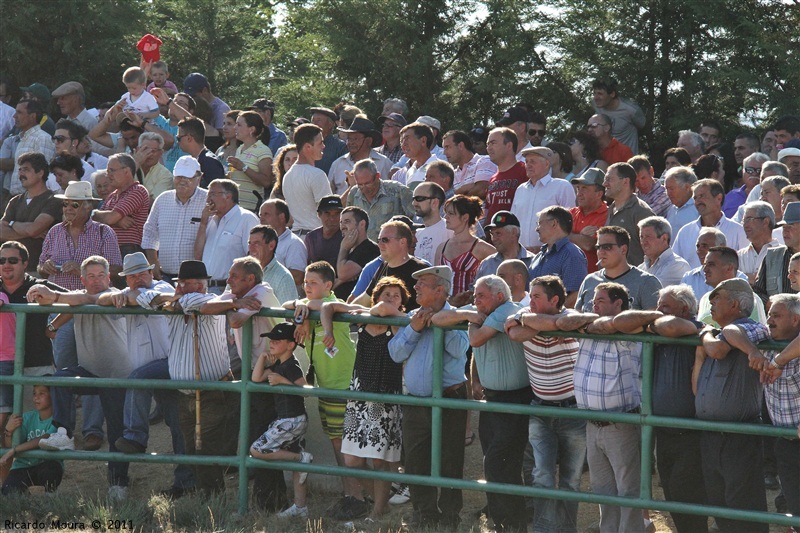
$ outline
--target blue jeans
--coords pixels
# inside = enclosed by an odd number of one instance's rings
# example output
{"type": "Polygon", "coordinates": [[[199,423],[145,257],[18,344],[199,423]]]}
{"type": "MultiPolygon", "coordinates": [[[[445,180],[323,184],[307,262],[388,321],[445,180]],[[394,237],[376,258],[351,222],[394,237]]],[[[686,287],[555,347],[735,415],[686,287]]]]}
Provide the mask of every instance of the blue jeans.
{"type": "MultiPolygon", "coordinates": [[[[78,366],[78,360],[74,328],[74,320],[71,319],[59,328],[53,343],[53,352],[56,369],[67,368],[78,366]]],[[[103,415],[102,406],[99,398],[93,395],[81,397],[83,419],[82,432],[84,437],[93,434],[104,438],[103,423],[103,415]]],[[[75,416],[73,403],[71,418],[74,420],[75,416]]],[[[57,315],[51,314],[49,320],[52,321],[57,315]]],[[[82,393],[78,389],[78,394],[82,393]]]]}
{"type": "MultiPolygon", "coordinates": [[[[53,407],[53,423],[58,427],[65,427],[71,435],[75,425],[74,393],[81,393],[99,396],[108,432],[109,451],[119,453],[114,443],[123,433],[123,414],[125,399],[125,391],[121,389],[93,388],[73,388],[67,385],[60,387],[55,386],[51,387],[51,396],[53,407]]],[[[122,462],[108,461],[108,480],[110,485],[128,486],[128,463],[122,462]]],[[[80,366],[58,369],[54,376],[67,378],[78,377],[98,377],[80,366]]]]}
{"type": "MultiPolygon", "coordinates": [[[[177,396],[180,392],[172,390],[128,389],[125,395],[124,418],[124,431],[123,436],[146,447],[148,443],[149,433],[149,415],[152,398],[155,394],[156,401],[162,408],[165,422],[170,429],[172,441],[173,451],[176,455],[184,455],[186,450],[184,439],[180,429],[177,405],[177,396]]],[[[170,379],[168,361],[164,358],[147,363],[134,370],[127,378],[131,379],[170,379]]],[[[173,486],[186,489],[194,487],[195,483],[193,471],[189,465],[175,465],[173,486]]]]}
{"type": "MultiPolygon", "coordinates": [[[[574,419],[531,416],[529,422],[529,438],[533,451],[535,463],[532,473],[533,487],[548,488],[556,488],[556,479],[557,463],[559,476],[558,488],[564,490],[579,491],[580,487],[582,471],[586,455],[586,421],[574,419]]],[[[578,502],[564,501],[540,498],[534,498],[534,532],[577,532],[577,522],[578,502]]],[[[534,400],[531,405],[539,405],[538,401],[534,400]]]]}

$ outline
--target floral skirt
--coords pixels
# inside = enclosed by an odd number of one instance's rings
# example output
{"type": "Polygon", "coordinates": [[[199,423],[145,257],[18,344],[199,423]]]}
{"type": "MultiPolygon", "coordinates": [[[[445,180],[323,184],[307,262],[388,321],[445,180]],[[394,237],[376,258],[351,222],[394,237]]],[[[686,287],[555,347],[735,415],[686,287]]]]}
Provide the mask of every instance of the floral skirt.
{"type": "MultiPolygon", "coordinates": [[[[380,459],[385,461],[394,462],[400,461],[402,440],[402,413],[400,405],[374,402],[349,400],[346,407],[341,452],[357,457],[380,459]]],[[[354,376],[351,386],[351,390],[360,390],[358,378],[354,376]]]]}

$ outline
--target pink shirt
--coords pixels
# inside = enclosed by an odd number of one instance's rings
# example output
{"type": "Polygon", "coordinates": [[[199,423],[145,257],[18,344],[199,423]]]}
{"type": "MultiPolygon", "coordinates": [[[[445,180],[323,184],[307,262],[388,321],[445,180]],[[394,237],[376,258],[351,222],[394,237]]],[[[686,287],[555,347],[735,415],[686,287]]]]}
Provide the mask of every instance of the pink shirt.
{"type": "MultiPolygon", "coordinates": [[[[0,339],[4,339],[0,344],[0,361],[14,361],[15,355],[16,321],[16,315],[13,313],[0,313],[0,339]]],[[[8,295],[0,291],[0,300],[5,304],[9,303],[8,295]]]]}

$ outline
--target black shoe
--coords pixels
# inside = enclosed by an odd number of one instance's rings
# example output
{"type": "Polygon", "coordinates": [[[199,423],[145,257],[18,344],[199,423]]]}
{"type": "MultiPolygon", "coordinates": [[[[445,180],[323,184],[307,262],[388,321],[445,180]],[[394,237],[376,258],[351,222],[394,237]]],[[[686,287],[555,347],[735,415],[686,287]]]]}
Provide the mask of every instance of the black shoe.
{"type": "Polygon", "coordinates": [[[116,449],[126,454],[140,454],[146,452],[146,447],[135,441],[122,437],[120,437],[114,442],[116,449]]]}
{"type": "Polygon", "coordinates": [[[196,493],[196,488],[194,487],[187,488],[175,487],[174,486],[169,489],[163,490],[159,494],[171,500],[176,500],[184,496],[196,493]]]}
{"type": "Polygon", "coordinates": [[[339,520],[348,521],[364,517],[369,513],[370,507],[366,501],[357,499],[351,496],[345,496],[340,502],[342,503],[332,509],[329,516],[334,519],[339,520]]]}

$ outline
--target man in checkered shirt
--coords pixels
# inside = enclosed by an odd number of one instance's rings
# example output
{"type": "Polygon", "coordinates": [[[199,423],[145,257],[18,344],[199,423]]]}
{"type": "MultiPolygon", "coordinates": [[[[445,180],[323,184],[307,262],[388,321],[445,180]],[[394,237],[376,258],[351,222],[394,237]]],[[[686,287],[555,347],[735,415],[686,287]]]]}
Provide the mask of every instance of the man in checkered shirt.
{"type": "MultiPolygon", "coordinates": [[[[621,340],[613,341],[594,339],[581,339],[573,376],[574,390],[578,408],[619,413],[639,413],[641,400],[641,343],[621,340]]],[[[593,420],[586,423],[586,445],[591,484],[594,493],[628,497],[638,497],[640,476],[640,428],[636,425],[593,420]]],[[[556,325],[560,330],[596,333],[603,324],[630,307],[630,298],[627,289],[619,283],[603,282],[596,287],[593,299],[593,313],[575,313],[558,318],[556,325]]],[[[640,509],[601,504],[600,531],[644,531],[644,523],[640,509]]]]}

